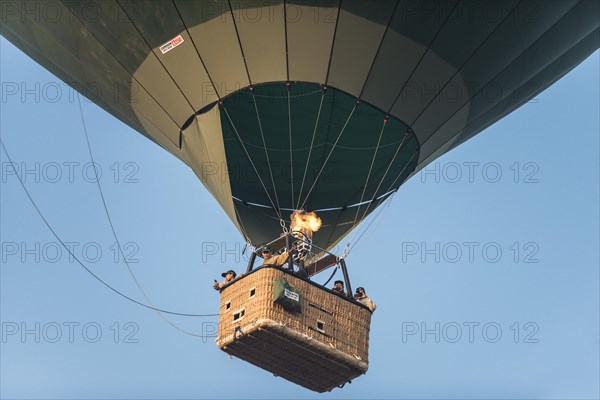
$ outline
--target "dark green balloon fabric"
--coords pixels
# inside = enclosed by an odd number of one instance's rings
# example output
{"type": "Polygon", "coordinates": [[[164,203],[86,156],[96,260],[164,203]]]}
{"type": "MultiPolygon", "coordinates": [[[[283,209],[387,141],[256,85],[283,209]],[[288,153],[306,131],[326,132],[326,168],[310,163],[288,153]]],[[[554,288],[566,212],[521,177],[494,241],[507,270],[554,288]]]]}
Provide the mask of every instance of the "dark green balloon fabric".
{"type": "Polygon", "coordinates": [[[418,142],[405,124],[368,104],[357,102],[355,98],[336,89],[311,83],[273,83],[242,90],[227,97],[221,106],[221,117],[229,177],[237,210],[249,237],[256,243],[270,241],[281,233],[278,209],[282,210],[281,217],[287,222],[292,209],[314,210],[323,219],[324,227],[315,236],[315,242],[325,248],[337,240],[357,222],[370,213],[384,200],[381,196],[394,190],[402,183],[417,164],[418,154],[418,142]]]}

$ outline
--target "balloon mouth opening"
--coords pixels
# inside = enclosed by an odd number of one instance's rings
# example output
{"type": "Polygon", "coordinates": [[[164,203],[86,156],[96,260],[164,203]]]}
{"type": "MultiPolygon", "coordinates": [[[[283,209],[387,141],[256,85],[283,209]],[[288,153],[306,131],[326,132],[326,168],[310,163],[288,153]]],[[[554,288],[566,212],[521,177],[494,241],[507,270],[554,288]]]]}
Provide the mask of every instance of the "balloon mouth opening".
{"type": "Polygon", "coordinates": [[[220,203],[228,208],[230,217],[252,243],[264,243],[281,234],[282,223],[297,233],[296,241],[311,242],[323,249],[329,248],[367,217],[407,179],[419,160],[419,141],[408,125],[392,114],[374,106],[367,101],[337,88],[316,83],[295,81],[291,82],[267,82],[239,88],[194,114],[199,124],[191,122],[181,135],[183,147],[191,143],[187,151],[205,184],[215,186],[215,193],[221,194],[220,203]],[[210,148],[205,153],[195,151],[191,145],[203,145],[214,136],[223,146],[223,159],[215,159],[210,148]],[[209,153],[213,159],[207,162],[209,153]]]}

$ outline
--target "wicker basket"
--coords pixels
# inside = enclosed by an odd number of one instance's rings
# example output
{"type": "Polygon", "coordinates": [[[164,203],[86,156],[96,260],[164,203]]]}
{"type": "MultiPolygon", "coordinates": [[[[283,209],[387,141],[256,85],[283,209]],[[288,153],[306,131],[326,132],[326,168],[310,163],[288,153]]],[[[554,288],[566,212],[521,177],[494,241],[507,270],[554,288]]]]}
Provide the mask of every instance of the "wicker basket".
{"type": "Polygon", "coordinates": [[[256,270],[227,286],[221,292],[220,317],[217,344],[219,348],[228,353],[304,387],[319,392],[329,391],[365,373],[368,368],[368,347],[371,313],[365,306],[333,293],[311,282],[303,280],[288,272],[278,268],[263,268],[256,270]],[[278,279],[285,279],[301,293],[301,313],[289,312],[274,301],[274,282],[278,279]]]}

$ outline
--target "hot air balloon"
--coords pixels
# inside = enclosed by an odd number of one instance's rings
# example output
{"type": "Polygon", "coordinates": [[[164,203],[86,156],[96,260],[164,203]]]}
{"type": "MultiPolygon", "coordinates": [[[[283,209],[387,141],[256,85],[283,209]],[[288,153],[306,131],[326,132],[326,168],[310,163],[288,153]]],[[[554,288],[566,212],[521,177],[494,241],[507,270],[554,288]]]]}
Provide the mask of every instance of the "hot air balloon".
{"type": "MultiPolygon", "coordinates": [[[[341,260],[327,253],[419,169],[476,135],[523,104],[571,70],[599,47],[599,3],[594,1],[335,1],[175,1],[167,2],[143,1],[62,2],[6,1],[2,2],[2,34],[22,51],[105,110],[180,159],[193,170],[243,236],[254,248],[274,240],[280,248],[289,247],[290,236],[279,236],[289,229],[289,215],[296,210],[316,211],[323,225],[311,242],[321,253],[304,266],[311,276],[341,260]]],[[[227,298],[240,302],[272,289],[274,276],[263,277],[250,285],[251,279],[279,270],[249,269],[250,274],[222,291],[221,318],[234,314],[219,339],[232,336],[221,348],[236,344],[231,352],[277,374],[317,391],[329,390],[366,371],[370,312],[346,299],[335,299],[329,309],[317,301],[305,303],[313,325],[298,321],[292,330],[271,331],[262,342],[239,341],[249,319],[242,304],[227,307],[227,298]],[[322,319],[332,314],[358,314],[355,320],[336,323],[357,323],[367,340],[330,335],[322,319]],[[287,361],[302,360],[302,368],[274,366],[272,358],[258,361],[260,345],[279,336],[283,335],[281,352],[294,355],[287,361]],[[323,347],[333,347],[338,355],[322,383],[313,368],[323,347]],[[310,335],[316,347],[296,354],[283,340],[300,342],[310,335]],[[352,354],[350,341],[361,347],[362,355],[352,354]],[[270,281],[268,289],[258,283],[270,281]]],[[[318,290],[305,281],[296,282],[300,292],[318,290]]]]}

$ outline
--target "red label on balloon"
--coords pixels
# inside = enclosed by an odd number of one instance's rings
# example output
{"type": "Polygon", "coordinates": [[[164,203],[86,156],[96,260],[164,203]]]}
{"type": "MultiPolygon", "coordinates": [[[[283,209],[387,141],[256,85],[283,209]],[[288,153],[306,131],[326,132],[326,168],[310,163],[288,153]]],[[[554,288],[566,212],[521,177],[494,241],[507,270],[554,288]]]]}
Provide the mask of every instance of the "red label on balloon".
{"type": "Polygon", "coordinates": [[[184,40],[181,35],[178,35],[178,36],[172,39],[166,43],[160,46],[160,51],[161,49],[162,54],[164,54],[181,44],[184,40]]]}

